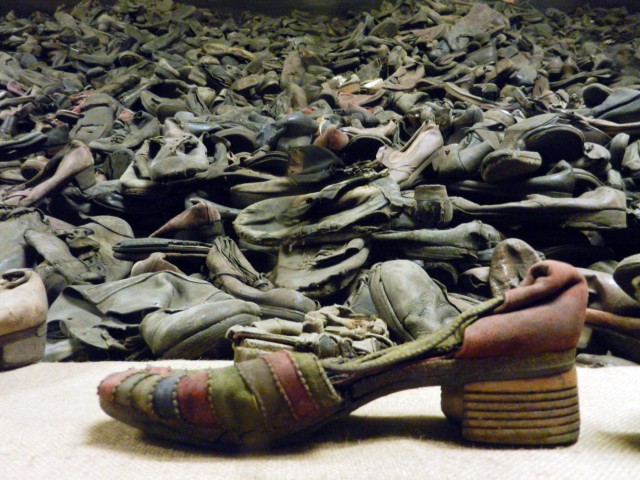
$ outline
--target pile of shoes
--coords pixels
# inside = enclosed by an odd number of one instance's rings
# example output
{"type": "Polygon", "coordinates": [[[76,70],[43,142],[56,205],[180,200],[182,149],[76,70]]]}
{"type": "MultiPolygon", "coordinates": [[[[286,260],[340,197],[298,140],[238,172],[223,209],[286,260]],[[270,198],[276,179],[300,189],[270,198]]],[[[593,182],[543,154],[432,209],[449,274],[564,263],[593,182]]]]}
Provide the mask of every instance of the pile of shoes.
{"type": "MultiPolygon", "coordinates": [[[[281,390],[300,396],[301,385],[313,389],[317,411],[345,411],[332,386],[350,384],[354,408],[371,387],[357,383],[374,371],[388,392],[398,388],[383,373],[402,360],[446,355],[461,347],[460,358],[474,357],[477,348],[499,355],[501,342],[474,348],[466,339],[475,319],[501,309],[514,317],[559,302],[578,284],[588,288],[589,298],[572,306],[579,332],[550,347],[533,327],[520,352],[546,353],[578,347],[580,361],[591,365],[640,363],[640,212],[640,17],[624,9],[581,8],[571,15],[553,8],[543,12],[506,1],[472,2],[441,0],[383,2],[379,9],[332,18],[296,11],[285,17],[211,11],[177,3],[120,0],[111,5],[85,0],[75,6],[21,18],[10,12],[0,22],[0,236],[4,252],[0,260],[0,368],[11,368],[39,361],[175,358],[234,359],[247,365],[235,373],[220,373],[223,382],[258,390],[266,388],[256,371],[272,372],[281,390]],[[308,376],[288,385],[292,372],[308,376]]],[[[167,399],[214,381],[197,375],[183,386],[182,376],[153,371],[113,377],[100,387],[105,410],[122,417],[110,397],[123,381],[142,389],[140,399],[159,384],[167,399]]],[[[280,441],[256,427],[255,439],[231,428],[212,443],[263,445],[280,441]]],[[[179,415],[204,418],[195,392],[179,415]]],[[[410,364],[398,382],[412,384],[410,364]]],[[[133,415],[128,421],[139,426],[148,422],[133,415]]],[[[209,434],[192,433],[198,443],[209,434]]],[[[323,421],[319,415],[303,427],[323,421]]],[[[569,434],[556,443],[576,440],[569,434]]],[[[162,410],[160,418],[178,414],[162,410]]]]}

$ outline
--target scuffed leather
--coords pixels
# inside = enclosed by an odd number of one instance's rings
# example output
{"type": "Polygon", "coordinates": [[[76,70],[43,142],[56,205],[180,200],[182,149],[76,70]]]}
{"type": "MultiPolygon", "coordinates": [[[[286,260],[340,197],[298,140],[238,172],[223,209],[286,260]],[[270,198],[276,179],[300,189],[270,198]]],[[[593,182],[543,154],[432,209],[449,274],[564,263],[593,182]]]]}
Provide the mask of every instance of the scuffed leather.
{"type": "Polygon", "coordinates": [[[479,320],[465,330],[463,344],[460,350],[455,354],[455,358],[482,358],[506,356],[518,356],[570,350],[576,347],[584,322],[588,296],[587,285],[583,276],[573,267],[565,263],[548,260],[533,265],[519,287],[506,291],[504,303],[495,309],[494,314],[479,320]]]}

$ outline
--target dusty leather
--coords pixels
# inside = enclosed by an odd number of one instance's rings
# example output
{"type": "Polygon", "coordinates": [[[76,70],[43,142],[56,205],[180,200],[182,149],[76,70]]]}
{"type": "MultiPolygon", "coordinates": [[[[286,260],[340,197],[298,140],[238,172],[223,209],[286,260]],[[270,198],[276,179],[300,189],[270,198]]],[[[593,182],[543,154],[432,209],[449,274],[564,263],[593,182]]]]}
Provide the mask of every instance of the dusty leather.
{"type": "Polygon", "coordinates": [[[589,308],[591,309],[603,311],[618,315],[640,317],[640,303],[636,300],[625,293],[619,285],[615,281],[613,275],[603,272],[582,268],[578,268],[579,272],[584,275],[587,281],[589,293],[589,308]]]}
{"type": "Polygon", "coordinates": [[[418,169],[423,167],[425,162],[429,162],[430,157],[440,149],[443,145],[444,141],[439,129],[435,123],[428,123],[423,125],[405,145],[400,151],[390,147],[382,147],[378,152],[376,158],[379,162],[388,168],[390,172],[390,177],[397,181],[401,186],[410,179],[411,175],[418,169]]]}
{"type": "Polygon", "coordinates": [[[231,357],[231,344],[224,336],[230,327],[240,325],[247,325],[259,320],[260,308],[255,304],[237,299],[221,292],[216,297],[216,302],[198,305],[176,312],[161,310],[151,313],[144,318],[139,326],[141,334],[155,356],[162,358],[189,358],[193,359],[206,358],[222,359],[231,357]]]}
{"type": "Polygon", "coordinates": [[[0,312],[0,337],[15,332],[35,327],[44,323],[46,319],[48,305],[46,292],[41,278],[32,269],[13,269],[4,272],[0,277],[0,304],[2,308],[0,312]]]}
{"type": "MultiPolygon", "coordinates": [[[[105,274],[93,269],[73,255],[67,243],[52,232],[44,232],[36,230],[27,230],[24,235],[26,243],[38,254],[42,261],[36,268],[45,285],[49,299],[53,301],[67,285],[79,285],[98,284],[104,282],[105,274]]],[[[89,239],[84,249],[91,250],[91,255],[99,250],[101,246],[96,242],[89,239]]],[[[80,235],[88,235],[85,230],[80,235]]]]}
{"type": "Polygon", "coordinates": [[[428,229],[397,231],[387,231],[373,235],[374,241],[384,245],[385,251],[400,251],[407,258],[414,258],[429,261],[448,261],[477,260],[478,251],[493,248],[502,238],[500,232],[490,225],[479,221],[473,221],[447,229],[428,229]]]}
{"type": "Polygon", "coordinates": [[[4,271],[17,268],[26,268],[32,266],[33,256],[24,238],[24,232],[30,229],[41,231],[51,231],[44,214],[39,210],[34,208],[12,207],[6,207],[4,206],[0,208],[0,238],[2,238],[2,255],[0,255],[0,271],[4,271]]]}
{"type": "Polygon", "coordinates": [[[210,242],[216,236],[223,233],[223,227],[220,214],[214,206],[208,201],[201,199],[196,199],[182,212],[167,222],[148,236],[153,237],[169,238],[174,237],[182,239],[210,242]]]}
{"type": "Polygon", "coordinates": [[[532,221],[566,227],[584,229],[622,229],[627,227],[626,214],[626,200],[624,192],[608,187],[600,187],[574,198],[554,198],[537,194],[528,195],[526,199],[522,201],[491,205],[480,205],[460,197],[450,197],[454,208],[454,222],[457,218],[476,218],[491,222],[518,224],[528,223],[532,221]]]}
{"type": "Polygon", "coordinates": [[[458,358],[480,358],[510,356],[523,356],[531,354],[566,351],[576,347],[584,322],[588,295],[586,280],[575,268],[565,263],[554,261],[545,261],[533,265],[518,288],[504,292],[504,303],[497,307],[492,315],[485,317],[466,328],[462,347],[453,357],[458,358]]]}
{"type": "Polygon", "coordinates": [[[235,207],[243,208],[260,201],[275,197],[298,195],[319,191],[329,184],[342,180],[344,176],[339,173],[339,169],[344,166],[342,160],[328,149],[318,146],[304,146],[294,148],[289,151],[286,176],[260,182],[245,183],[232,186],[229,193],[231,202],[235,207]]]}
{"type": "Polygon", "coordinates": [[[437,330],[457,316],[460,312],[439,285],[430,278],[426,271],[410,260],[394,260],[374,265],[371,270],[360,275],[353,292],[344,303],[356,312],[378,316],[386,322],[394,340],[401,342],[407,342],[426,335],[437,330]]]}
{"type": "Polygon", "coordinates": [[[135,349],[127,340],[138,334],[140,323],[144,316],[155,310],[164,309],[165,311],[176,312],[198,305],[216,302],[219,296],[228,296],[206,281],[196,279],[173,272],[163,271],[152,273],[147,273],[117,281],[103,283],[99,285],[75,285],[66,288],[50,307],[47,317],[50,329],[61,329],[67,336],[77,339],[86,345],[97,349],[128,354],[134,353],[135,349]]]}
{"type": "Polygon", "coordinates": [[[519,200],[524,199],[526,195],[535,193],[559,197],[563,196],[567,197],[573,194],[577,181],[574,169],[568,162],[561,161],[545,174],[518,181],[512,181],[494,184],[474,179],[467,179],[458,181],[447,186],[452,193],[468,198],[482,200],[494,199],[499,200],[519,200]]]}
{"type": "Polygon", "coordinates": [[[277,245],[295,243],[313,243],[345,240],[384,230],[384,226],[415,202],[402,196],[396,182],[388,177],[375,174],[349,179],[326,187],[319,192],[303,195],[268,199],[249,206],[240,212],[234,222],[234,227],[241,239],[257,245],[277,245]]]}
{"type": "Polygon", "coordinates": [[[82,105],[83,116],[76,124],[70,132],[70,138],[87,143],[110,135],[114,122],[114,114],[118,108],[118,104],[111,96],[104,93],[93,93],[82,105]]]}
{"type": "Polygon", "coordinates": [[[625,258],[618,264],[613,274],[613,278],[615,281],[623,290],[628,295],[637,300],[640,299],[639,279],[640,275],[640,254],[636,254],[625,258]]]}
{"type": "Polygon", "coordinates": [[[511,238],[500,242],[495,248],[491,260],[488,280],[491,292],[493,296],[498,296],[504,294],[504,292],[518,286],[525,276],[531,266],[539,262],[541,259],[533,248],[525,242],[519,239],[511,238]]]}
{"type": "Polygon", "coordinates": [[[608,312],[588,308],[586,311],[585,324],[588,326],[610,329],[620,332],[640,340],[640,317],[635,317],[619,315],[608,312]]]}
{"type": "Polygon", "coordinates": [[[273,315],[294,320],[302,318],[306,313],[317,309],[318,304],[301,293],[287,288],[277,288],[266,278],[255,270],[244,256],[233,240],[228,237],[217,237],[208,253],[206,263],[210,273],[209,278],[212,283],[237,298],[257,303],[264,310],[262,315],[273,315]]]}
{"type": "Polygon", "coordinates": [[[356,238],[344,243],[302,246],[285,246],[280,249],[276,266],[270,274],[270,278],[276,286],[294,289],[312,298],[316,299],[331,295],[345,288],[353,279],[368,258],[369,252],[368,242],[360,238],[356,238]]]}

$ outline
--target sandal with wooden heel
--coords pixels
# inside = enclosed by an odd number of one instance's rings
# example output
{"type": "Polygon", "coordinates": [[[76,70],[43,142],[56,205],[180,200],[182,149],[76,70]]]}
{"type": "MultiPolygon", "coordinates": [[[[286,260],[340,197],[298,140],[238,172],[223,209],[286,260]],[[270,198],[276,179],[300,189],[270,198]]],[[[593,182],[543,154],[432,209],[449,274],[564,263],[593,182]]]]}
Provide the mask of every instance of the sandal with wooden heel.
{"type": "Polygon", "coordinates": [[[334,359],[320,360],[312,354],[280,351],[223,368],[194,371],[173,371],[168,368],[132,369],[108,376],[98,387],[101,406],[106,413],[119,420],[150,433],[174,440],[221,449],[264,448],[289,444],[307,437],[320,427],[379,397],[402,390],[427,386],[442,386],[442,406],[446,416],[461,426],[463,437],[469,441],[508,445],[547,446],[575,443],[579,434],[579,414],[575,368],[575,349],[583,326],[587,300],[587,286],[583,276],[571,265],[553,261],[543,261],[532,266],[520,286],[462,313],[446,326],[419,339],[352,360],[334,359]]]}

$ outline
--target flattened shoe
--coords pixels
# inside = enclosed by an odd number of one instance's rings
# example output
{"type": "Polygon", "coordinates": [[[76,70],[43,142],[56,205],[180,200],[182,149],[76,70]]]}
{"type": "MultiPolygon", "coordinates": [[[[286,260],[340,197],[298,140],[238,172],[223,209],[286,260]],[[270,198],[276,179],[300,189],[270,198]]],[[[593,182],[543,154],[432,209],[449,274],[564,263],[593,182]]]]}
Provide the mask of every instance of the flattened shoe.
{"type": "Polygon", "coordinates": [[[228,237],[217,237],[212,244],[207,256],[206,263],[210,272],[209,279],[214,285],[237,298],[257,303],[260,307],[262,318],[276,317],[286,319],[302,321],[305,314],[318,308],[317,302],[290,288],[277,288],[263,275],[257,272],[249,262],[233,240],[228,237]]]}
{"type": "Polygon", "coordinates": [[[397,183],[387,176],[380,174],[365,174],[324,187],[320,192],[294,196],[274,198],[261,201],[250,206],[241,211],[234,222],[234,228],[241,239],[253,244],[279,246],[283,244],[302,243],[308,244],[344,241],[380,231],[415,201],[402,196],[397,183]]]}
{"type": "Polygon", "coordinates": [[[347,242],[318,245],[299,245],[284,247],[280,249],[276,266],[270,274],[270,278],[276,286],[294,289],[313,299],[318,299],[332,295],[346,288],[366,261],[369,255],[369,244],[363,239],[357,238],[347,242]]]}
{"type": "Polygon", "coordinates": [[[464,219],[480,219],[495,224],[521,225],[525,223],[555,225],[565,228],[573,228],[583,230],[596,230],[623,229],[627,227],[626,200],[624,192],[605,186],[588,191],[575,198],[553,198],[545,195],[535,194],[528,195],[526,199],[522,201],[491,205],[480,205],[460,197],[450,197],[453,205],[454,213],[454,221],[464,219]]]}
{"type": "Polygon", "coordinates": [[[433,156],[439,153],[444,141],[439,129],[435,123],[425,123],[412,137],[404,146],[400,151],[389,147],[382,147],[378,152],[376,158],[380,163],[388,168],[390,172],[390,177],[397,181],[400,186],[404,188],[408,188],[416,184],[420,177],[420,175],[433,161],[433,156]]]}
{"type": "Polygon", "coordinates": [[[387,349],[353,360],[320,360],[312,354],[281,351],[219,369],[183,371],[160,367],[114,373],[103,380],[98,388],[101,407],[108,415],[137,428],[171,440],[221,449],[263,448],[289,444],[308,436],[320,427],[379,397],[401,390],[443,384],[442,406],[446,416],[461,426],[463,437],[471,441],[511,445],[548,446],[575,443],[579,434],[579,414],[575,358],[575,348],[584,322],[587,294],[584,278],[570,265],[548,261],[535,264],[519,287],[463,313],[446,326],[421,339],[387,349]]]}
{"type": "Polygon", "coordinates": [[[247,325],[259,320],[260,309],[256,304],[237,299],[220,291],[216,296],[216,302],[194,306],[178,312],[159,310],[146,315],[140,325],[140,332],[153,354],[160,358],[171,358],[198,359],[202,358],[219,359],[231,358],[231,343],[225,336],[228,329],[233,326],[247,325]]]}
{"type": "Polygon", "coordinates": [[[402,252],[403,258],[416,259],[427,261],[443,261],[451,263],[473,262],[477,260],[479,251],[485,250],[495,247],[502,239],[502,234],[492,226],[479,221],[471,221],[449,229],[427,229],[400,231],[388,231],[373,235],[374,241],[383,247],[384,251],[391,252],[402,252]]]}

